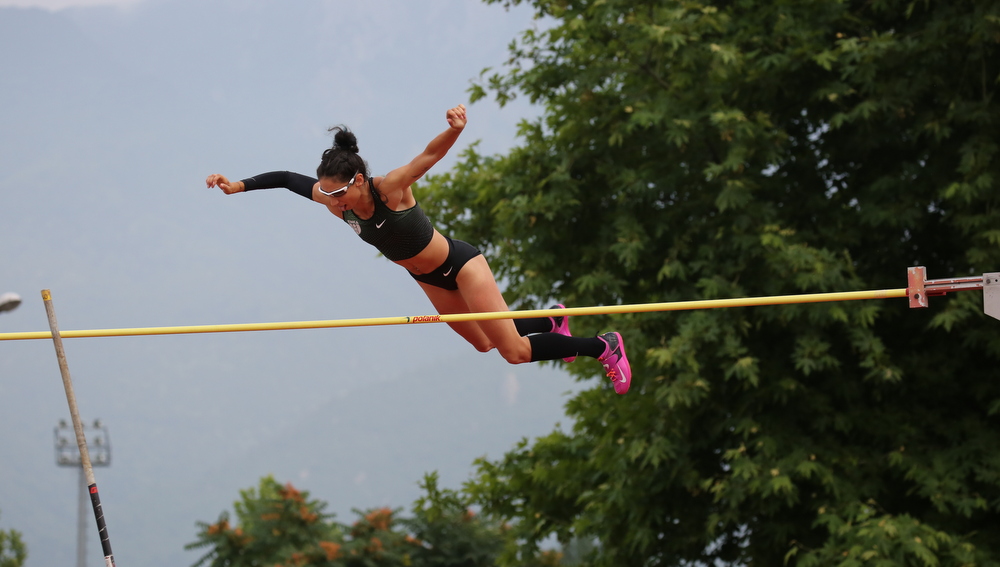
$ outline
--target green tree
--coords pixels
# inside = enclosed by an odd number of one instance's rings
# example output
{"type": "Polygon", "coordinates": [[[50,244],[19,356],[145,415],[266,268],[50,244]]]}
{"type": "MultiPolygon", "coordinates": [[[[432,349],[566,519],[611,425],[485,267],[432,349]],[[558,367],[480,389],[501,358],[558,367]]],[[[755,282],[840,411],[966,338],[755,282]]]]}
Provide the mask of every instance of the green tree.
{"type": "Polygon", "coordinates": [[[12,529],[7,531],[0,530],[0,567],[22,567],[26,561],[27,555],[27,548],[21,538],[21,534],[17,531],[12,529]]]}
{"type": "MultiPolygon", "coordinates": [[[[905,268],[925,264],[932,279],[1000,271],[1000,214],[997,82],[1000,78],[1000,5],[993,1],[825,0],[632,1],[620,0],[531,0],[543,26],[527,31],[513,44],[507,67],[473,88],[473,98],[526,96],[543,108],[543,116],[520,126],[521,145],[504,156],[482,156],[472,146],[452,172],[430,178],[423,202],[445,229],[484,248],[514,305],[534,308],[556,297],[569,305],[654,302],[905,287],[905,268]]],[[[931,311],[911,310],[903,300],[840,303],[580,318],[573,321],[578,335],[615,327],[624,334],[634,373],[631,393],[618,399],[603,385],[579,394],[566,406],[574,427],[519,446],[496,462],[483,460],[469,490],[488,512],[513,521],[518,543],[504,556],[510,564],[527,558],[547,536],[599,541],[590,556],[596,565],[760,564],[996,565],[1000,556],[1000,370],[1000,323],[984,316],[976,293],[932,299],[931,311]]],[[[595,376],[598,369],[580,362],[569,367],[583,379],[595,376]]]]}
{"type": "MultiPolygon", "coordinates": [[[[359,518],[350,526],[340,524],[322,512],[328,504],[310,498],[308,492],[300,491],[288,484],[282,486],[269,476],[261,479],[258,489],[240,490],[240,500],[235,503],[236,521],[231,525],[229,514],[223,511],[216,523],[199,523],[198,541],[187,545],[188,549],[206,548],[207,552],[196,564],[214,567],[285,566],[353,567],[486,567],[494,565],[502,548],[507,529],[501,524],[475,514],[469,509],[469,499],[455,491],[438,488],[438,476],[432,473],[425,476],[421,484],[425,494],[414,503],[412,517],[402,517],[399,510],[376,508],[364,511],[354,510],[359,518]]],[[[529,557],[525,567],[558,565],[558,555],[551,553],[538,553],[529,557]]]]}
{"type": "Polygon", "coordinates": [[[503,546],[503,535],[506,531],[505,526],[490,519],[477,516],[471,509],[468,497],[453,490],[439,488],[437,473],[426,474],[420,485],[425,493],[413,505],[413,517],[403,522],[419,545],[414,554],[414,565],[429,567],[488,567],[493,565],[503,546]]]}
{"type": "Polygon", "coordinates": [[[240,491],[240,499],[234,505],[236,516],[235,525],[230,523],[230,514],[224,510],[214,524],[199,522],[198,540],[187,545],[186,549],[209,548],[207,552],[194,566],[207,564],[211,567],[239,567],[285,565],[344,565],[337,562],[344,554],[344,527],[332,521],[332,516],[323,513],[326,504],[317,500],[311,500],[308,493],[297,490],[291,484],[281,485],[270,475],[261,479],[257,489],[252,488],[240,491]]]}

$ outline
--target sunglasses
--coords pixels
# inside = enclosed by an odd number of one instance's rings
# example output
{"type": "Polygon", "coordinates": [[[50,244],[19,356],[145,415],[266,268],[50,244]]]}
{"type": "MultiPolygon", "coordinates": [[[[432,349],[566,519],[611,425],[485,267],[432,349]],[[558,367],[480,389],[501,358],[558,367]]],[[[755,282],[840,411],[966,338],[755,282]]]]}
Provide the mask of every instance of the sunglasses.
{"type": "Polygon", "coordinates": [[[349,188],[353,183],[359,171],[352,176],[350,181],[344,186],[335,190],[330,192],[324,191],[321,187],[317,187],[320,193],[328,196],[337,197],[341,197],[346,194],[349,188]]]}

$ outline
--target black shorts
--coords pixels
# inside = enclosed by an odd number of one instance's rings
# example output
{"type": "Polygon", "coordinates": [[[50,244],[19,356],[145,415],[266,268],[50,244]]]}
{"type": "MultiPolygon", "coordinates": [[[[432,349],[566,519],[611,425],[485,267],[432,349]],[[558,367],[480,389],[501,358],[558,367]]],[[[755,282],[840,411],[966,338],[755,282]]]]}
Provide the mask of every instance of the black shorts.
{"type": "Polygon", "coordinates": [[[463,241],[445,237],[449,245],[449,253],[444,263],[432,272],[427,274],[410,274],[415,280],[447,290],[458,290],[457,275],[464,265],[473,258],[482,254],[477,248],[463,241]]]}

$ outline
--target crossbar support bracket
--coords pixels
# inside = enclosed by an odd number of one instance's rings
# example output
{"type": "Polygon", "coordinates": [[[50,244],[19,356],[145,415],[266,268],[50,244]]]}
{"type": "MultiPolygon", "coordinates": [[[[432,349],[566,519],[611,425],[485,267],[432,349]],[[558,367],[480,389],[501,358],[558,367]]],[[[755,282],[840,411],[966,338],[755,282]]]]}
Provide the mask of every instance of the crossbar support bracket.
{"type": "Polygon", "coordinates": [[[979,277],[950,278],[946,279],[926,280],[926,268],[922,266],[908,267],[907,274],[908,283],[907,294],[910,308],[925,308],[929,306],[928,298],[932,296],[942,296],[954,291],[973,290],[983,289],[984,305],[984,313],[994,318],[1000,319],[1000,273],[987,273],[979,277]]]}

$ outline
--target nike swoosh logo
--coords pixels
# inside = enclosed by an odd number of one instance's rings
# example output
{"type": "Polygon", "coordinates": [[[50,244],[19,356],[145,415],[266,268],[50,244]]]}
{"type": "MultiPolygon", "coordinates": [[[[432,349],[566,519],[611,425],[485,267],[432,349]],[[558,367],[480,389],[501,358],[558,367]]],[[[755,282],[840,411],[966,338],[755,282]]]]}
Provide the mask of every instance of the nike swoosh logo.
{"type": "Polygon", "coordinates": [[[442,275],[446,277],[450,274],[453,268],[453,266],[451,267],[449,267],[448,271],[443,273],[442,275]]]}
{"type": "Polygon", "coordinates": [[[384,218],[383,221],[379,223],[376,224],[376,228],[378,229],[382,228],[381,227],[386,221],[384,218]]]}

